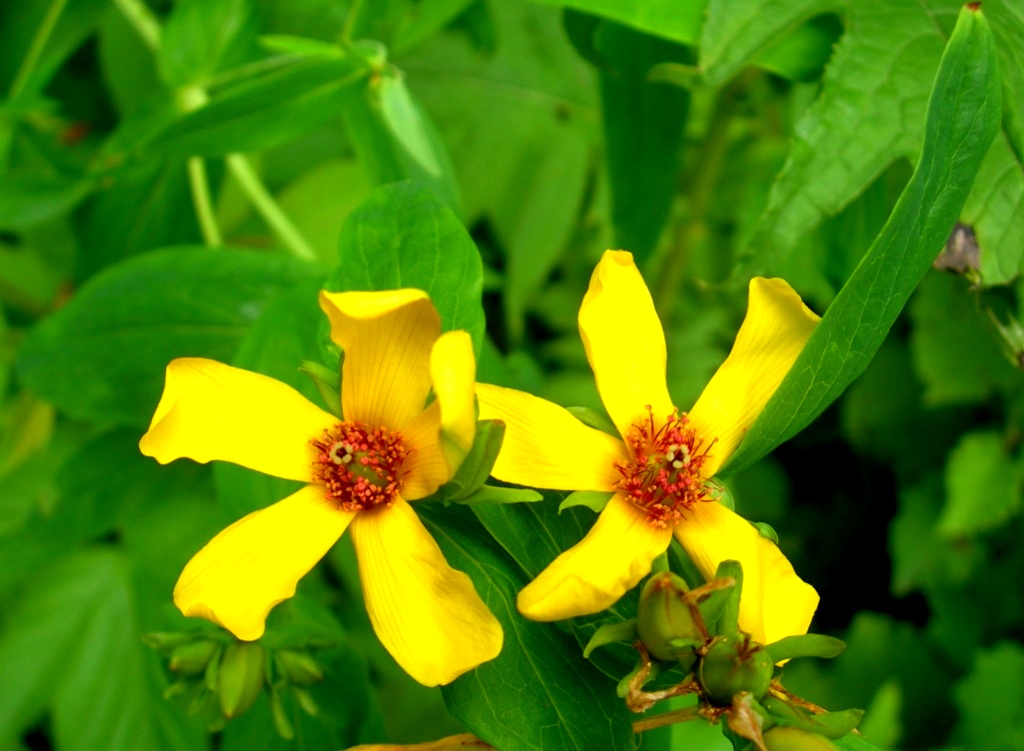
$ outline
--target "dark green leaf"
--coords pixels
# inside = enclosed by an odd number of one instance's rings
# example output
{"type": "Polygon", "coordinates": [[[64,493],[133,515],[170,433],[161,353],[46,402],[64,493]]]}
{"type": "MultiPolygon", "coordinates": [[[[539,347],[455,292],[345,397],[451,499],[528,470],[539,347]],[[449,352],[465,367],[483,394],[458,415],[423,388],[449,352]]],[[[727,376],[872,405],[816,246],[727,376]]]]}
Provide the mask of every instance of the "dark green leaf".
{"type": "Polygon", "coordinates": [[[425,520],[452,566],[471,575],[481,597],[502,624],[505,636],[501,655],[441,689],[450,712],[480,738],[505,751],[538,751],[555,748],[566,751],[625,750],[634,748],[632,726],[625,706],[616,697],[613,683],[599,674],[582,656],[576,641],[553,625],[534,623],[521,617],[515,607],[516,592],[527,582],[511,560],[487,541],[483,530],[467,515],[430,514],[425,520]],[[517,697],[514,702],[507,701],[512,693],[517,697]]]}
{"type": "Polygon", "coordinates": [[[461,500],[481,489],[488,478],[499,453],[503,441],[505,426],[501,421],[493,420],[477,421],[473,445],[453,477],[439,492],[444,499],[461,500]]]}
{"type": "Polygon", "coordinates": [[[91,184],[84,180],[79,181],[55,176],[41,176],[33,174],[7,174],[0,183],[0,228],[18,230],[39,222],[66,214],[87,196],[91,189],[91,184]]]}
{"type": "Polygon", "coordinates": [[[484,315],[481,305],[482,283],[482,264],[475,244],[455,215],[426,187],[413,183],[400,183],[379,187],[349,215],[343,227],[339,245],[339,265],[329,277],[327,288],[334,291],[418,288],[427,292],[441,316],[443,330],[463,329],[471,334],[477,354],[481,345],[484,328],[484,315]]]}
{"type": "Polygon", "coordinates": [[[283,289],[315,275],[311,268],[285,256],[251,252],[187,247],[155,251],[130,260],[93,278],[58,312],[42,321],[23,342],[17,366],[22,381],[37,394],[52,401],[71,416],[125,425],[146,426],[161,393],[165,366],[174,356],[201,356],[230,362],[241,339],[271,297],[283,289]]]}
{"type": "Polygon", "coordinates": [[[613,220],[615,228],[614,246],[632,251],[640,264],[654,251],[676,193],[681,162],[681,148],[689,107],[690,92],[674,86],[648,81],[651,67],[660,63],[693,63],[693,55],[683,47],[606,21],[596,34],[596,45],[607,64],[599,70],[606,146],[606,161],[610,180],[613,220]]]}
{"type": "Polygon", "coordinates": [[[643,2],[624,2],[620,0],[542,0],[547,3],[575,9],[591,14],[607,18],[648,33],[678,42],[692,44],[696,42],[699,37],[707,0],[647,0],[643,2]]]}
{"type": "Polygon", "coordinates": [[[977,170],[998,128],[1000,93],[992,35],[984,18],[978,11],[964,10],[942,60],[929,105],[925,142],[918,166],[883,231],[835,299],[784,380],[729,463],[731,472],[750,463],[799,431],[825,409],[866,368],[905,303],[953,228],[977,170]]]}

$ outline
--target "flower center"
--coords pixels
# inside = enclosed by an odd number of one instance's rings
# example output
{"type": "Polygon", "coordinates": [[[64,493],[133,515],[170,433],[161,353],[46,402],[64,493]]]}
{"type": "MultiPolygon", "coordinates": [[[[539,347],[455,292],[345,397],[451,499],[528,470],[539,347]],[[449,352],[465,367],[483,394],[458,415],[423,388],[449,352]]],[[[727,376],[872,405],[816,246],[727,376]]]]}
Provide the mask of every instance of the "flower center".
{"type": "Polygon", "coordinates": [[[362,511],[392,504],[403,484],[402,464],[409,452],[404,446],[400,432],[372,427],[360,422],[346,420],[325,431],[322,436],[309,439],[316,452],[313,464],[313,481],[323,484],[328,498],[337,502],[339,509],[347,511],[362,511]]]}
{"type": "Polygon", "coordinates": [[[707,500],[709,491],[700,472],[714,441],[705,447],[694,429],[688,427],[689,419],[685,413],[672,412],[660,427],[656,426],[651,406],[647,405],[648,417],[632,425],[625,440],[633,456],[632,460],[616,462],[614,466],[622,478],[615,484],[629,500],[647,513],[649,522],[657,527],[665,527],[681,518],[683,510],[692,508],[696,503],[707,500]]]}

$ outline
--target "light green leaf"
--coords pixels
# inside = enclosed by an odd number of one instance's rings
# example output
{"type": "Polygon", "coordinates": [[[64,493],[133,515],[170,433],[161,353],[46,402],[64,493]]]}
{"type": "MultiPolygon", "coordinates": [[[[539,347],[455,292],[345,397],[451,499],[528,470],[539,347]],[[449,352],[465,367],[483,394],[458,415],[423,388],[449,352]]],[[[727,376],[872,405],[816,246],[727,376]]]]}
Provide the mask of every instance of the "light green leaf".
{"type": "Polygon", "coordinates": [[[998,129],[999,97],[995,50],[988,24],[979,11],[964,10],[941,63],[929,104],[925,143],[916,170],[878,238],[835,299],[780,386],[754,424],[728,467],[733,471],[752,462],[799,431],[825,409],[867,367],[905,303],[948,236],[967,197],[968,189],[998,129]]]}
{"type": "Polygon", "coordinates": [[[111,268],[84,285],[68,304],[36,326],[21,346],[17,367],[24,384],[74,417],[124,425],[147,426],[162,390],[164,369],[172,358],[182,356],[203,356],[230,362],[242,337],[270,299],[283,289],[314,276],[315,270],[289,257],[257,252],[184,247],[150,252],[111,268]]]}
{"type": "Polygon", "coordinates": [[[466,505],[495,503],[499,504],[520,503],[530,503],[543,500],[543,496],[539,493],[530,489],[501,487],[488,485],[483,485],[473,493],[456,501],[466,505]]]}
{"type": "Polygon", "coordinates": [[[560,504],[558,508],[559,513],[568,508],[579,506],[584,506],[597,513],[603,510],[614,494],[610,492],[592,491],[576,491],[569,494],[560,504]]]}
{"type": "Polygon", "coordinates": [[[972,536],[1001,525],[1019,510],[1024,499],[1024,467],[1008,456],[1004,438],[997,432],[975,432],[964,435],[951,454],[946,469],[945,478],[947,499],[938,523],[938,531],[945,537],[972,536]]]}
{"type": "Polygon", "coordinates": [[[165,81],[173,87],[204,85],[216,71],[242,62],[255,51],[257,23],[252,0],[178,0],[162,29],[161,42],[158,54],[160,70],[165,81]]]}
{"type": "Polygon", "coordinates": [[[956,732],[968,748],[983,748],[989,751],[1015,751],[1024,737],[1024,715],[1020,712],[1024,704],[1024,652],[1018,643],[1004,641],[987,650],[979,651],[975,656],[971,672],[955,686],[954,693],[961,714],[956,732]]]}
{"type": "Polygon", "coordinates": [[[482,343],[485,321],[481,305],[482,285],[482,263],[474,242],[452,211],[423,185],[407,182],[380,186],[349,215],[344,224],[339,242],[339,264],[329,277],[327,288],[332,291],[397,289],[409,287],[426,290],[440,314],[444,331],[462,329],[471,333],[477,353],[482,343]]]}

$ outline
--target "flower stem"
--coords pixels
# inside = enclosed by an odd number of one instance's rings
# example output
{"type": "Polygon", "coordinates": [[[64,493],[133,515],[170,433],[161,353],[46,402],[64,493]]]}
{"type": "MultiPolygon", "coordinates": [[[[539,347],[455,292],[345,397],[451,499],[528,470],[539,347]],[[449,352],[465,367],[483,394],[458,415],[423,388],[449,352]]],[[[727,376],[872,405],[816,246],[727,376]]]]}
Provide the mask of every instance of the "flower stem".
{"type": "Polygon", "coordinates": [[[205,244],[210,247],[219,247],[223,244],[222,237],[215,215],[210,195],[204,159],[200,157],[190,157],[187,164],[190,184],[194,205],[205,244]]]}
{"type": "Polygon", "coordinates": [[[247,158],[241,154],[231,154],[226,157],[227,166],[249,200],[282,244],[294,255],[304,260],[313,261],[317,260],[316,253],[287,216],[267,189],[247,158]]]}

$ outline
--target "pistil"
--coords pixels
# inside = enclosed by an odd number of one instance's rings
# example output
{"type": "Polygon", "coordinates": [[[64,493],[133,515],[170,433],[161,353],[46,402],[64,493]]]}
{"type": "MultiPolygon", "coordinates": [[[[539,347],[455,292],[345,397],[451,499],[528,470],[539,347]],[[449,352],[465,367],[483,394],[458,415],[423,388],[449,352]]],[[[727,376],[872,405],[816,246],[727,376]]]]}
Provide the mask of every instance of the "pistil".
{"type": "Polygon", "coordinates": [[[402,464],[408,453],[400,433],[379,427],[374,428],[357,421],[340,422],[320,436],[309,440],[315,451],[312,482],[323,484],[327,498],[337,503],[339,509],[347,511],[359,511],[392,505],[403,484],[402,464]]]}

